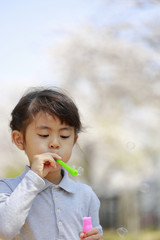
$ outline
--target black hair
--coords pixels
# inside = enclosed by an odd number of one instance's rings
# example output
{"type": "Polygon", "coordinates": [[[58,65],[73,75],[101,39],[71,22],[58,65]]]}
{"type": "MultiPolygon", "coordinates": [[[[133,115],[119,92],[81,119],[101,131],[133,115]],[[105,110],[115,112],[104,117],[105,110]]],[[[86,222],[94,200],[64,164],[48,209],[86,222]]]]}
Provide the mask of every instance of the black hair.
{"type": "Polygon", "coordinates": [[[71,98],[66,94],[65,94],[63,90],[58,88],[54,89],[48,88],[42,89],[44,88],[35,88],[30,90],[26,94],[22,96],[18,103],[13,110],[11,114],[12,119],[11,117],[10,125],[11,131],[16,130],[21,131],[25,136],[25,132],[28,125],[34,118],[35,116],[38,112],[42,112],[47,113],[54,117],[58,117],[60,119],[61,123],[65,123],[69,125],[70,126],[74,127],[75,131],[75,134],[78,134],[82,129],[82,125],[80,120],[80,116],[77,108],[75,104],[71,98]]]}

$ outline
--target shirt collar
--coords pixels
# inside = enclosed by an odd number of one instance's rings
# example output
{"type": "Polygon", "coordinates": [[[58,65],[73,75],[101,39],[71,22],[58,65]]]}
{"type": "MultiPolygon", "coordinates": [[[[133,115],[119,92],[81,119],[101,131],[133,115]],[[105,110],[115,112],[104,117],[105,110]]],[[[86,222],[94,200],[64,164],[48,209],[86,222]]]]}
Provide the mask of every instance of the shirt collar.
{"type": "Polygon", "coordinates": [[[63,177],[61,181],[58,186],[66,191],[70,193],[75,193],[76,189],[76,182],[71,179],[68,175],[68,174],[67,170],[66,170],[62,168],[63,173],[63,177]]]}
{"type": "MultiPolygon", "coordinates": [[[[71,179],[68,174],[67,170],[66,170],[62,168],[62,171],[63,177],[61,181],[58,185],[56,185],[44,178],[43,179],[45,183],[45,186],[40,190],[42,191],[48,188],[49,187],[57,188],[61,188],[66,191],[70,193],[75,193],[76,189],[76,182],[71,179]]],[[[25,175],[30,169],[30,168],[31,167],[27,166],[26,165],[25,170],[21,175],[21,177],[22,179],[25,175]]]]}

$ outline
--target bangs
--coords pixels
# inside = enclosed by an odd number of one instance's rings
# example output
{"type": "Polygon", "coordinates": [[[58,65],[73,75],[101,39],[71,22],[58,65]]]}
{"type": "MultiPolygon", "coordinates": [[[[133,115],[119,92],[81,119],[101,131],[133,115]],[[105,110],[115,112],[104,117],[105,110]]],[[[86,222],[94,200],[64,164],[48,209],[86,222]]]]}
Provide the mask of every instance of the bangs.
{"type": "Polygon", "coordinates": [[[58,117],[62,124],[64,123],[75,128],[76,132],[77,133],[78,133],[81,127],[80,124],[81,126],[80,120],[79,122],[78,112],[77,108],[73,107],[71,103],[71,102],[67,104],[66,102],[58,101],[54,98],[54,99],[49,98],[45,96],[43,98],[41,95],[41,98],[38,97],[33,100],[30,105],[28,109],[29,118],[33,120],[36,114],[40,112],[47,113],[53,117],[53,118],[58,117]]]}

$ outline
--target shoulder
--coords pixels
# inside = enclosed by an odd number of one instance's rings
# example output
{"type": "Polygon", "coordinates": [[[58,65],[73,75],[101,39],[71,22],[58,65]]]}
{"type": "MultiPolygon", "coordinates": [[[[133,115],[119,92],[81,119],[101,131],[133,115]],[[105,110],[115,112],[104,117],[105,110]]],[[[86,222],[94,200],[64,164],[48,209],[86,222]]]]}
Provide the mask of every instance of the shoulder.
{"type": "Polygon", "coordinates": [[[77,193],[82,197],[80,198],[89,199],[87,200],[97,202],[97,204],[99,204],[99,200],[96,194],[92,188],[92,187],[87,184],[83,183],[75,182],[76,189],[76,193],[77,193]]]}
{"type": "Polygon", "coordinates": [[[76,189],[76,190],[84,192],[89,192],[89,193],[93,192],[92,188],[90,188],[92,187],[87,184],[78,182],[74,182],[76,189]]]}

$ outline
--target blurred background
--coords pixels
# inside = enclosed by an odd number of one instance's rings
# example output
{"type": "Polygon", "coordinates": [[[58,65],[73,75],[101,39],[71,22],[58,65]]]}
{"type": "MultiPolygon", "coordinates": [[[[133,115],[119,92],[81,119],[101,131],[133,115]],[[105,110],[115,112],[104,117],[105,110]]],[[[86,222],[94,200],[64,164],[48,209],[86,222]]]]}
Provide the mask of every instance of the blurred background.
{"type": "Polygon", "coordinates": [[[37,0],[31,1],[9,0],[0,2],[0,28],[1,32],[0,43],[0,161],[0,177],[14,177],[20,174],[28,162],[24,153],[16,149],[11,140],[9,126],[10,114],[19,99],[29,87],[42,86],[50,87],[54,86],[64,88],[75,101],[79,108],[85,131],[80,134],[78,143],[74,150],[70,164],[84,168],[83,174],[73,179],[90,184],[101,201],[100,220],[105,233],[104,239],[116,240],[121,238],[147,240],[160,240],[160,147],[160,26],[160,0],[37,0]]]}

